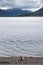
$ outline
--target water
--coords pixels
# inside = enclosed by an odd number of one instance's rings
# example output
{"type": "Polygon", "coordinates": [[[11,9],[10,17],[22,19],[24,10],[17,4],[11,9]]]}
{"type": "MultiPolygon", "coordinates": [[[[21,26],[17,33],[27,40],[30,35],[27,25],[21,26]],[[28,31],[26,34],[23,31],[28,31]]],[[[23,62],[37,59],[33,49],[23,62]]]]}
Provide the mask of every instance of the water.
{"type": "Polygon", "coordinates": [[[16,17],[12,18],[8,17],[10,18],[0,18],[0,56],[5,56],[5,57],[10,56],[14,56],[23,55],[32,56],[35,57],[33,56],[38,57],[43,57],[43,17],[24,17],[26,18],[22,17],[23,18],[19,17],[18,18],[16,17]]]}

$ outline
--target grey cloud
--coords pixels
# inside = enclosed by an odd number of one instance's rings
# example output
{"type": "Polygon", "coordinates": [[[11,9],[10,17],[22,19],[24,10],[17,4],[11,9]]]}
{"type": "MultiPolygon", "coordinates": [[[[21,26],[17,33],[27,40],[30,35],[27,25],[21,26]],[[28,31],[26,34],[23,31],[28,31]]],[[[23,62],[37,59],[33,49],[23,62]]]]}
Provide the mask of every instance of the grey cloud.
{"type": "Polygon", "coordinates": [[[3,6],[8,6],[16,8],[37,8],[41,6],[42,5],[43,7],[43,0],[0,0],[0,6],[5,7],[3,6]]]}

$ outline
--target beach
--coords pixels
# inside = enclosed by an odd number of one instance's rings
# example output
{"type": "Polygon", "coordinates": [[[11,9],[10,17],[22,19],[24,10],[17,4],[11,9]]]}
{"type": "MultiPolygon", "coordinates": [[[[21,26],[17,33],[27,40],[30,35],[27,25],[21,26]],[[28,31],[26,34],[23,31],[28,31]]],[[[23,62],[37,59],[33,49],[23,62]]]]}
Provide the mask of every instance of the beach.
{"type": "Polygon", "coordinates": [[[43,65],[43,57],[21,57],[24,59],[20,60],[21,56],[19,57],[0,57],[0,65],[43,65]]]}

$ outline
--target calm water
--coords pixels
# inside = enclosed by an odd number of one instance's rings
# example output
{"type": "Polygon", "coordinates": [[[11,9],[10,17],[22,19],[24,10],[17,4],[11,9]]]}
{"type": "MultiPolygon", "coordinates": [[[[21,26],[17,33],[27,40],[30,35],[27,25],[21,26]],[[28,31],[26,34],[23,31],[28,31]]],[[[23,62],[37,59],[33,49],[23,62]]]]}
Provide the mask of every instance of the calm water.
{"type": "Polygon", "coordinates": [[[18,18],[16,17],[12,18],[0,18],[0,56],[14,56],[23,55],[32,56],[36,56],[41,57],[39,56],[43,57],[43,16],[42,18],[40,17],[36,18],[38,17],[26,17],[28,18],[24,17],[26,18],[22,17],[23,18],[19,17],[18,18]]]}

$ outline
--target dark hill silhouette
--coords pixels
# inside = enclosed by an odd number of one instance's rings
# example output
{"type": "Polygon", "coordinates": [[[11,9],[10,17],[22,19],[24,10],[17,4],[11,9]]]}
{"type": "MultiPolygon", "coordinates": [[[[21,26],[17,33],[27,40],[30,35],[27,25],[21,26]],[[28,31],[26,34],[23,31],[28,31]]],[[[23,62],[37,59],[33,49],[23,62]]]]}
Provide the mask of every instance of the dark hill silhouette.
{"type": "Polygon", "coordinates": [[[9,16],[7,17],[12,16],[21,16],[22,14],[22,16],[26,14],[27,15],[28,14],[29,15],[33,12],[25,10],[24,10],[17,8],[12,9],[4,10],[0,9],[0,17],[4,17],[2,16],[6,17],[9,16]]]}
{"type": "Polygon", "coordinates": [[[31,14],[31,16],[43,16],[43,8],[42,8],[37,11],[31,14]]]}
{"type": "Polygon", "coordinates": [[[24,10],[17,8],[12,9],[4,10],[0,9],[0,17],[10,17],[17,16],[15,17],[22,16],[43,16],[43,8],[39,9],[39,10],[34,12],[26,10],[24,10]]]}

